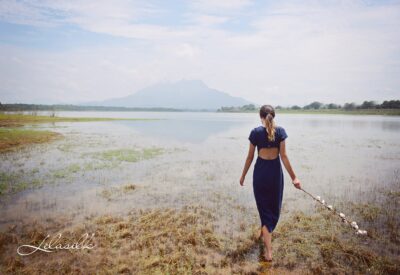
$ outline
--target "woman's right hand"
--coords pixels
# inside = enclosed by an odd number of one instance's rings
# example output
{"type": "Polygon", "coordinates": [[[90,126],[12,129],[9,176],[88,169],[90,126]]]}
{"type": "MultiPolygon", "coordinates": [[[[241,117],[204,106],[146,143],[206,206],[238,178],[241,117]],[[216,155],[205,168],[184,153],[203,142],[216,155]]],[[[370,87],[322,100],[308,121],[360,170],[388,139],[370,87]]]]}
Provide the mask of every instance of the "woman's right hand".
{"type": "Polygon", "coordinates": [[[240,185],[243,186],[244,184],[245,177],[243,176],[241,176],[240,181],[240,185]]]}
{"type": "Polygon", "coordinates": [[[296,188],[301,189],[301,184],[299,179],[297,178],[295,178],[292,182],[296,188]]]}

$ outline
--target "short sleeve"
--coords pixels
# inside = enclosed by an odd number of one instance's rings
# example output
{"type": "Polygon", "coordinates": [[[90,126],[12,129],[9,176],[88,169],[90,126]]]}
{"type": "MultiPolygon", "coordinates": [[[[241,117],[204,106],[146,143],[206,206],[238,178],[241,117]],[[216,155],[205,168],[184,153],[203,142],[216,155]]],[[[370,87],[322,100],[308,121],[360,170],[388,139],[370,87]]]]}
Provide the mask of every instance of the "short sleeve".
{"type": "Polygon", "coordinates": [[[257,142],[255,129],[253,129],[250,133],[250,134],[248,138],[253,145],[256,146],[257,142]]]}
{"type": "Polygon", "coordinates": [[[284,128],[281,127],[280,130],[280,141],[281,141],[285,140],[288,136],[284,128]]]}

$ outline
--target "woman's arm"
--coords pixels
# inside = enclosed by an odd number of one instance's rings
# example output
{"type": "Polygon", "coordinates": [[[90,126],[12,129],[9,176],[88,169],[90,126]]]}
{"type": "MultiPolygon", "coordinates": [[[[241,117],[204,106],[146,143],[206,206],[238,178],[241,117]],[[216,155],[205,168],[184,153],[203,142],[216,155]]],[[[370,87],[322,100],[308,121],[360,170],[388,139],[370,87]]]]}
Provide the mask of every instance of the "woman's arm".
{"type": "Polygon", "coordinates": [[[246,175],[249,169],[254,157],[255,147],[251,142],[250,142],[248,154],[246,159],[242,174],[241,178],[240,179],[240,185],[242,185],[243,186],[245,178],[246,175]]]}
{"type": "Polygon", "coordinates": [[[301,189],[301,184],[299,180],[296,176],[291,166],[288,156],[286,152],[286,147],[285,140],[284,140],[280,142],[280,153],[282,161],[292,180],[292,181],[296,188],[301,189]]]}

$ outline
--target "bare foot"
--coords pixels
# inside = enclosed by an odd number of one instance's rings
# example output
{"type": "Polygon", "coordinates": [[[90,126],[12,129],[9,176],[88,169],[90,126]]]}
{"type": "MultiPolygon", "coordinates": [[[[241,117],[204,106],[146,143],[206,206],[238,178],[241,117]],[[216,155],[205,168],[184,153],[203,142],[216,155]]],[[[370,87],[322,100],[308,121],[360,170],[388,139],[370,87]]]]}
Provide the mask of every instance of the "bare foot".
{"type": "Polygon", "coordinates": [[[270,262],[272,261],[272,257],[271,253],[265,252],[264,253],[264,257],[265,261],[270,262]]]}

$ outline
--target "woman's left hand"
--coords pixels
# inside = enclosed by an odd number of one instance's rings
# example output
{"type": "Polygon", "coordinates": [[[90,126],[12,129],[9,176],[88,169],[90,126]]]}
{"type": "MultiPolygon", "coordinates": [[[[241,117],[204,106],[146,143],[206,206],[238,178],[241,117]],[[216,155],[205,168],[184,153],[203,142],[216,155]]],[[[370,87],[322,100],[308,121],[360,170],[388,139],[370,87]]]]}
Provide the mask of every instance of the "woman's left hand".
{"type": "Polygon", "coordinates": [[[299,189],[301,189],[301,184],[299,179],[297,178],[296,177],[293,181],[294,186],[299,189]]]}

